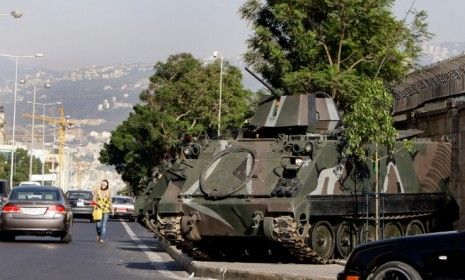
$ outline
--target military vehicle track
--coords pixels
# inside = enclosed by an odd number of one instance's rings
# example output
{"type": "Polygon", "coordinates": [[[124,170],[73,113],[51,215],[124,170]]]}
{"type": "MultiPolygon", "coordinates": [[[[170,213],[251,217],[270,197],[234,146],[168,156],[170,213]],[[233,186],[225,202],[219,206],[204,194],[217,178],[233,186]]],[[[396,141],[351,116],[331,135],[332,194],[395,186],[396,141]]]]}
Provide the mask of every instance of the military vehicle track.
{"type": "Polygon", "coordinates": [[[316,264],[329,264],[335,262],[332,260],[324,259],[319,256],[313,249],[309,247],[304,237],[301,236],[298,231],[298,225],[296,221],[292,217],[288,216],[281,216],[273,219],[273,229],[272,229],[276,239],[285,247],[290,250],[290,253],[301,261],[304,262],[308,262],[316,264]]]}
{"type": "Polygon", "coordinates": [[[170,242],[170,244],[175,246],[195,259],[200,260],[206,260],[210,259],[209,255],[203,251],[199,248],[195,246],[195,242],[190,241],[185,239],[182,234],[181,227],[181,222],[182,216],[168,216],[170,217],[159,218],[160,225],[159,228],[159,234],[161,239],[170,242]]]}

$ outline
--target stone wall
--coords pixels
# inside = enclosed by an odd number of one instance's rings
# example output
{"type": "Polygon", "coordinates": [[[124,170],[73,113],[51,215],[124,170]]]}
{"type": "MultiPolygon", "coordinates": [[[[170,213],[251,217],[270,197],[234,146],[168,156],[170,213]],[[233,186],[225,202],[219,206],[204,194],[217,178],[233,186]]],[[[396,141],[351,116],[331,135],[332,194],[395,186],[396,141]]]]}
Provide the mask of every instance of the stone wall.
{"type": "Polygon", "coordinates": [[[403,122],[396,124],[400,129],[417,129],[423,131],[420,137],[430,138],[435,141],[448,141],[452,142],[451,175],[450,190],[456,201],[459,207],[459,220],[456,228],[463,230],[465,229],[465,102],[459,98],[451,98],[436,109],[428,110],[422,110],[416,111],[407,115],[403,122]]]}
{"type": "Polygon", "coordinates": [[[452,102],[451,104],[449,113],[450,117],[451,134],[453,146],[452,155],[452,167],[451,190],[459,206],[459,220],[458,227],[461,231],[465,229],[465,102],[452,102]]]}

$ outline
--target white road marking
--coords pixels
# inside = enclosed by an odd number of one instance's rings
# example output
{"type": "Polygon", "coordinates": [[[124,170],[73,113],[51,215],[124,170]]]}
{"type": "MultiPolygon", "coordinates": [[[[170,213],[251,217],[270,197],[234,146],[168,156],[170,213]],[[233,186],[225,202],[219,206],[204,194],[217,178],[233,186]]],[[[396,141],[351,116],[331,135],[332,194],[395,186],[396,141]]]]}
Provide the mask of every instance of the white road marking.
{"type": "Polygon", "coordinates": [[[161,266],[164,270],[156,270],[164,276],[167,277],[174,279],[186,279],[175,274],[168,269],[165,264],[165,260],[162,259],[160,255],[153,251],[137,237],[133,231],[128,225],[125,221],[121,222],[121,223],[132,240],[138,245],[139,249],[145,253],[151,262],[156,263],[161,266]]]}

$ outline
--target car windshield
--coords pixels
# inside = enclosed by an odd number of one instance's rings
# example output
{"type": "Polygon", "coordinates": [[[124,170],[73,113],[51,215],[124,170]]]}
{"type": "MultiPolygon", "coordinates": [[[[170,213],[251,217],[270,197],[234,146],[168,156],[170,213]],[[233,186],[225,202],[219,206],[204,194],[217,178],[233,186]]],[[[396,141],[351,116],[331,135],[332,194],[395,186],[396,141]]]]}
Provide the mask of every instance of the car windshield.
{"type": "Polygon", "coordinates": [[[80,199],[87,200],[92,200],[92,193],[88,192],[71,192],[69,193],[68,194],[68,199],[76,200],[80,199]]]}
{"type": "Polygon", "coordinates": [[[132,204],[133,202],[132,198],[125,198],[119,197],[115,197],[113,198],[112,199],[112,203],[117,204],[132,204]]]}
{"type": "Polygon", "coordinates": [[[42,189],[26,188],[23,188],[19,189],[13,189],[10,196],[10,200],[29,201],[58,201],[59,199],[59,192],[58,190],[50,189],[42,189]]]}

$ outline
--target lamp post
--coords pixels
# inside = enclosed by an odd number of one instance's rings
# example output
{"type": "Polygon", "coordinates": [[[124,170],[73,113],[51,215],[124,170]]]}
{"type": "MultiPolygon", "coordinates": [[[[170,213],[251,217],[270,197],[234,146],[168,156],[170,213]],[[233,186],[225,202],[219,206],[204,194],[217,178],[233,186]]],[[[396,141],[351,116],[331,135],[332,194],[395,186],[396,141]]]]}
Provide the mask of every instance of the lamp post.
{"type": "MultiPolygon", "coordinates": [[[[28,103],[32,103],[32,114],[31,135],[30,153],[29,172],[29,180],[32,181],[33,158],[33,146],[34,138],[35,118],[35,107],[36,101],[37,81],[33,79],[33,101],[28,101],[28,103]]],[[[51,85],[48,83],[44,83],[42,84],[44,88],[51,88],[51,85]]],[[[28,82],[24,80],[21,80],[20,82],[21,84],[25,84],[28,82]]]]}
{"type": "Polygon", "coordinates": [[[17,92],[17,88],[18,80],[17,82],[18,72],[18,68],[19,58],[34,58],[43,57],[43,54],[39,53],[38,53],[34,55],[23,55],[21,56],[5,54],[0,54],[0,57],[6,57],[15,58],[15,75],[14,92],[13,113],[13,120],[12,137],[11,150],[10,171],[10,187],[13,187],[14,162],[15,142],[15,132],[16,114],[17,92]]]}
{"type": "Polygon", "coordinates": [[[59,101],[56,102],[50,103],[36,103],[37,105],[41,105],[43,106],[42,115],[42,127],[43,125],[42,134],[42,173],[41,171],[42,177],[41,184],[44,185],[44,181],[45,161],[45,117],[46,119],[45,112],[45,107],[48,106],[55,105],[59,105],[63,103],[59,101]]]}
{"type": "Polygon", "coordinates": [[[54,185],[55,181],[55,179],[54,181],[56,175],[55,164],[55,160],[56,152],[55,154],[56,136],[56,117],[53,126],[53,141],[52,150],[54,155],[52,159],[52,167],[53,173],[55,176],[52,177],[52,185],[54,185]]]}
{"type": "Polygon", "coordinates": [[[219,92],[219,99],[218,118],[218,124],[217,135],[219,139],[221,135],[221,118],[222,98],[222,90],[223,62],[224,57],[219,51],[215,51],[213,54],[214,59],[215,58],[219,56],[220,58],[220,73],[219,92]]]}

